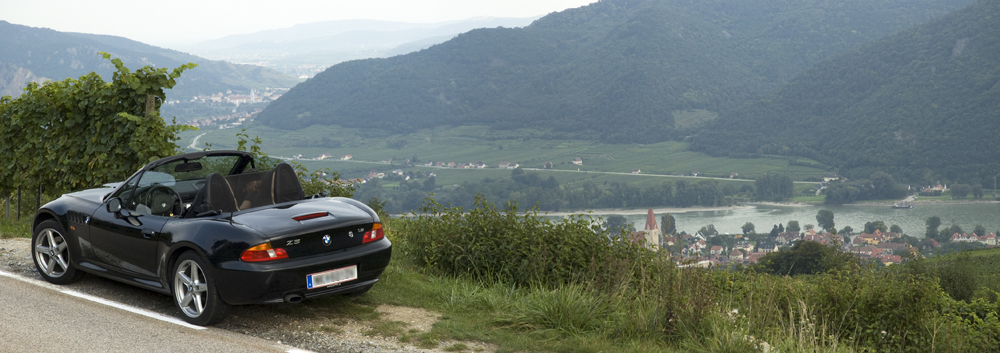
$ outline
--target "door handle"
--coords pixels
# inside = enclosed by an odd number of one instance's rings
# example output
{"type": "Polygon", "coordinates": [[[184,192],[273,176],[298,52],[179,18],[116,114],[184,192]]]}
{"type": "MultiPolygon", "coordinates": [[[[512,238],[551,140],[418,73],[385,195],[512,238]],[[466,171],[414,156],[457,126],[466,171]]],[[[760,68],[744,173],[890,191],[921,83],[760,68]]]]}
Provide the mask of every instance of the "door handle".
{"type": "Polygon", "coordinates": [[[144,238],[149,239],[150,239],[155,235],[155,231],[147,228],[148,229],[143,229],[142,233],[144,238]]]}

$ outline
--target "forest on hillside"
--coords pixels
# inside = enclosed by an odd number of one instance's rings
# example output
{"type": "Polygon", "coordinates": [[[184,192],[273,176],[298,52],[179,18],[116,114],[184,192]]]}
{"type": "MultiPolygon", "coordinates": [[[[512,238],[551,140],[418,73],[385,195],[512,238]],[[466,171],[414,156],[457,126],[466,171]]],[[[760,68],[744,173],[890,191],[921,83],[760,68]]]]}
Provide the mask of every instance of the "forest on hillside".
{"type": "Polygon", "coordinates": [[[939,180],[977,185],[993,185],[994,176],[1000,173],[1000,119],[1000,27],[996,19],[1000,14],[1000,1],[981,1],[931,22],[878,41],[814,66],[772,95],[721,116],[693,138],[692,149],[718,156],[753,157],[763,154],[807,157],[838,168],[842,174],[854,178],[867,176],[878,171],[888,172],[901,181],[929,186],[939,180]]]}
{"type": "Polygon", "coordinates": [[[690,109],[728,111],[767,92],[771,92],[809,66],[835,55],[969,4],[972,0],[889,0],[876,2],[857,0],[749,1],[609,0],[545,16],[526,28],[473,30],[444,43],[416,53],[391,58],[353,61],[336,65],[294,88],[262,113],[259,120],[270,127],[301,130],[315,124],[331,124],[404,133],[415,129],[468,124],[485,124],[497,129],[530,127],[562,136],[611,143],[654,142],[688,135],[691,131],[676,129],[672,112],[690,109]]]}

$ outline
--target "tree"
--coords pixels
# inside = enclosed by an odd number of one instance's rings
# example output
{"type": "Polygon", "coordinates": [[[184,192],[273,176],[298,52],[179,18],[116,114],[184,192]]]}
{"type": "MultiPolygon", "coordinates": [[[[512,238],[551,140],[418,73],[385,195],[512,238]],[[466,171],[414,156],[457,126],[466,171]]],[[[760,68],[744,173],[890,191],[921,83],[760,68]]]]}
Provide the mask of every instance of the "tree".
{"type": "Polygon", "coordinates": [[[938,229],[940,227],[941,223],[940,217],[937,216],[933,216],[928,218],[925,222],[927,229],[924,235],[929,238],[933,238],[937,239],[939,234],[938,229]]]}
{"type": "Polygon", "coordinates": [[[853,233],[853,228],[849,226],[846,226],[837,233],[845,236],[849,235],[853,233]]]}
{"type": "Polygon", "coordinates": [[[821,229],[829,231],[830,229],[834,229],[835,225],[834,219],[834,215],[832,211],[824,209],[818,211],[816,218],[818,225],[821,229]]]}
{"type": "Polygon", "coordinates": [[[794,191],[793,182],[791,178],[785,175],[769,175],[771,174],[756,178],[754,185],[756,190],[756,197],[761,200],[766,200],[779,201],[790,198],[794,195],[794,191]]]}
{"type": "Polygon", "coordinates": [[[845,268],[849,264],[857,261],[855,257],[834,247],[828,246],[812,241],[798,241],[790,249],[769,253],[759,260],[762,268],[767,272],[778,275],[788,275],[792,276],[804,274],[814,274],[823,273],[835,269],[845,268]]]}
{"type": "Polygon", "coordinates": [[[190,62],[168,72],[166,68],[143,67],[133,72],[123,65],[122,61],[102,52],[102,56],[113,64],[116,69],[111,82],[106,82],[97,74],[92,72],[77,79],[68,78],[60,82],[29,83],[17,100],[7,96],[0,98],[0,154],[6,158],[0,163],[0,191],[9,190],[18,186],[45,185],[48,192],[57,193],[123,180],[147,162],[177,153],[177,132],[194,128],[183,125],[168,125],[159,115],[159,108],[165,99],[164,90],[172,88],[183,71],[198,66],[190,62]]]}
{"type": "Polygon", "coordinates": [[[702,227],[699,231],[700,234],[707,237],[713,237],[718,235],[719,234],[717,230],[715,229],[714,224],[709,224],[709,225],[702,227]]]}
{"type": "Polygon", "coordinates": [[[901,197],[905,195],[905,191],[901,188],[898,185],[892,176],[884,172],[876,172],[870,176],[870,178],[872,189],[872,197],[878,199],[892,199],[901,197]]]}
{"type": "Polygon", "coordinates": [[[981,224],[976,224],[974,228],[973,233],[977,235],[978,236],[984,236],[986,235],[986,231],[984,226],[981,224]]]}
{"type": "Polygon", "coordinates": [[[635,231],[632,225],[628,223],[627,219],[623,216],[619,215],[610,215],[605,221],[605,229],[613,235],[619,234],[623,231],[630,234],[635,231]]]}
{"type": "Polygon", "coordinates": [[[782,224],[778,224],[778,233],[781,234],[779,233],[784,233],[785,231],[784,226],[782,224]]]}
{"type": "Polygon", "coordinates": [[[660,225],[660,229],[663,234],[669,236],[676,234],[676,226],[675,219],[671,214],[666,214],[661,216],[660,225]]]}
{"type": "Polygon", "coordinates": [[[785,227],[786,231],[793,232],[797,232],[801,231],[800,226],[798,221],[792,220],[793,221],[789,221],[787,226],[785,227]]]}
{"type": "Polygon", "coordinates": [[[950,240],[951,236],[955,233],[952,233],[950,227],[945,227],[940,230],[940,232],[933,238],[936,240],[940,243],[944,243],[950,240]]]}
{"type": "Polygon", "coordinates": [[[433,192],[436,188],[436,178],[435,176],[431,176],[424,181],[423,184],[422,190],[426,191],[427,192],[433,192]]]}
{"type": "Polygon", "coordinates": [[[747,235],[754,232],[755,228],[754,224],[751,222],[747,222],[741,227],[744,235],[747,235]]]}
{"type": "Polygon", "coordinates": [[[970,185],[964,184],[956,184],[951,186],[951,190],[952,198],[959,199],[963,199],[967,197],[971,193],[972,189],[970,185]]]}
{"type": "Polygon", "coordinates": [[[889,227],[890,232],[896,233],[902,235],[903,233],[901,226],[894,224],[889,227]]]}
{"type": "Polygon", "coordinates": [[[804,227],[807,231],[810,230],[814,229],[815,227],[815,225],[811,224],[806,224],[804,227]]]}
{"type": "Polygon", "coordinates": [[[886,226],[883,221],[869,221],[871,222],[866,222],[865,227],[864,233],[871,234],[878,230],[884,233],[888,230],[886,226]]]}
{"type": "Polygon", "coordinates": [[[982,186],[980,185],[975,185],[971,187],[971,192],[974,198],[979,199],[983,197],[984,195],[984,190],[982,186]]]}

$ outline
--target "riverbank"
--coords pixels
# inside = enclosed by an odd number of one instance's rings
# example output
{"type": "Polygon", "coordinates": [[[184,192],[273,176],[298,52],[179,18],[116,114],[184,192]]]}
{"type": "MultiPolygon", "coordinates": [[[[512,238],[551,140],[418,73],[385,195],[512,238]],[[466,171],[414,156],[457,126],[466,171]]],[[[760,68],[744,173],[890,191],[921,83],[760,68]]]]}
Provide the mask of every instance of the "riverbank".
{"type": "Polygon", "coordinates": [[[800,202],[764,202],[751,202],[745,203],[745,205],[752,206],[769,206],[790,207],[804,207],[822,205],[820,204],[816,204],[800,202]]]}
{"type": "MultiPolygon", "coordinates": [[[[542,212],[541,214],[549,216],[558,216],[562,217],[572,215],[621,215],[625,216],[630,215],[643,215],[647,214],[649,208],[643,208],[641,209],[600,209],[572,211],[542,212]]],[[[680,214],[692,212],[719,211],[726,211],[753,208],[754,206],[749,203],[744,205],[708,207],[689,207],[685,208],[673,207],[653,207],[654,214],[661,215],[665,213],[674,214],[680,214]]]]}
{"type": "MultiPolygon", "coordinates": [[[[1000,201],[992,200],[922,200],[919,199],[906,202],[910,205],[916,206],[923,205],[962,205],[985,204],[998,204],[1000,201]]],[[[900,202],[897,201],[893,202],[891,201],[874,201],[870,202],[866,202],[849,204],[846,204],[850,206],[881,206],[890,207],[900,202]]]]}

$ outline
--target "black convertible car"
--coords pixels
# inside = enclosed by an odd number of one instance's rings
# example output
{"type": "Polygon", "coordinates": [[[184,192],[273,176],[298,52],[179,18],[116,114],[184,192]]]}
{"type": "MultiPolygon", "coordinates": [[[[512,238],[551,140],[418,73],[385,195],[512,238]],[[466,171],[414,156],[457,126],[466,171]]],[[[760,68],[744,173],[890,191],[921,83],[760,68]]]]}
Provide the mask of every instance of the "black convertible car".
{"type": "Polygon", "coordinates": [[[372,287],[390,261],[391,242],[386,238],[378,214],[361,202],[341,197],[306,197],[294,170],[284,162],[269,170],[257,171],[252,154],[238,151],[207,151],[164,158],[147,164],[124,182],[67,194],[41,207],[33,221],[32,254],[40,275],[49,282],[63,284],[72,282],[87,272],[170,295],[187,322],[208,326],[225,319],[230,305],[288,302],[293,304],[307,298],[337,294],[362,294],[372,287]]]}

